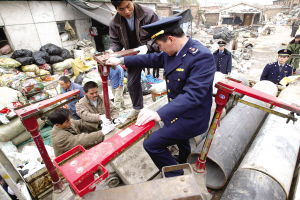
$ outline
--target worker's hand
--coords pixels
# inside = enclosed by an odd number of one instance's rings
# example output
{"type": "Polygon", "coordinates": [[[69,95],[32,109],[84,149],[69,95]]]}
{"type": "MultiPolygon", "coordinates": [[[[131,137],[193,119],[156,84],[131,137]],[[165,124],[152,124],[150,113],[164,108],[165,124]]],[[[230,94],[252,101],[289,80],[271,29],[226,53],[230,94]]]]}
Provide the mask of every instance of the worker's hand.
{"type": "Polygon", "coordinates": [[[65,104],[63,107],[63,108],[68,109],[68,104],[65,104]]]}
{"type": "Polygon", "coordinates": [[[140,46],[134,49],[135,51],[139,51],[138,55],[142,55],[147,53],[148,52],[148,48],[147,45],[143,45],[141,46],[140,46]]]}
{"type": "Polygon", "coordinates": [[[105,64],[107,65],[114,66],[121,64],[121,59],[114,57],[110,57],[106,62],[105,64]]]}
{"type": "Polygon", "coordinates": [[[139,114],[136,122],[136,125],[139,126],[143,125],[153,120],[156,121],[161,121],[161,119],[157,112],[153,111],[149,109],[142,109],[139,114]]]}

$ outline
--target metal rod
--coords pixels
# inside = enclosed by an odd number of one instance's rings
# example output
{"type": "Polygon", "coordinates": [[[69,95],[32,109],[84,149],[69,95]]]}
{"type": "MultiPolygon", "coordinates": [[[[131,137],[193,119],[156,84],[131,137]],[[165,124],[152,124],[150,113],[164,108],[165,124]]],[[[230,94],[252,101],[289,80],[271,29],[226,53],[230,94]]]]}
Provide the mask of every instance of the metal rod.
{"type": "Polygon", "coordinates": [[[258,105],[250,102],[248,101],[242,100],[244,99],[237,98],[236,100],[239,102],[255,108],[259,109],[272,114],[285,118],[289,119],[295,122],[296,120],[297,122],[297,118],[296,118],[291,115],[287,115],[283,113],[278,112],[274,110],[272,110],[263,106],[258,105]]]}
{"type": "Polygon", "coordinates": [[[57,190],[63,190],[64,185],[63,184],[61,181],[61,180],[56,171],[56,169],[52,162],[46,149],[41,136],[38,129],[38,122],[36,117],[30,117],[32,118],[23,119],[21,118],[23,124],[26,129],[31,135],[37,147],[40,154],[49,173],[53,183],[54,191],[57,190]]]}

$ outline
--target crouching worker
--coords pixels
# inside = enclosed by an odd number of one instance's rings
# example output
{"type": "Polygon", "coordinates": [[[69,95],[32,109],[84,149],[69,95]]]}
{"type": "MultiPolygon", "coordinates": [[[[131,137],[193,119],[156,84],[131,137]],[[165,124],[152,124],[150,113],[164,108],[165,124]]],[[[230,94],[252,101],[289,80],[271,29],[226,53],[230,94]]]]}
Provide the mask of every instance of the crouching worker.
{"type": "MultiPolygon", "coordinates": [[[[102,131],[109,132],[113,130],[114,128],[114,124],[104,116],[105,111],[103,98],[98,94],[98,86],[95,82],[91,81],[90,81],[86,83],[85,83],[83,88],[85,92],[85,96],[79,100],[79,101],[76,105],[76,112],[81,119],[82,119],[84,124],[92,130],[92,129],[97,130],[99,130],[102,126],[102,131]]],[[[113,119],[117,118],[118,114],[117,109],[111,105],[110,104],[111,115],[112,119],[113,119]]]]}
{"type": "Polygon", "coordinates": [[[70,110],[63,108],[59,108],[50,114],[48,118],[53,125],[52,133],[51,134],[54,151],[56,157],[60,155],[78,145],[81,145],[86,148],[91,147],[103,141],[104,139],[104,135],[101,130],[93,132],[88,133],[83,125],[82,120],[75,120],[71,119],[70,110]]]}

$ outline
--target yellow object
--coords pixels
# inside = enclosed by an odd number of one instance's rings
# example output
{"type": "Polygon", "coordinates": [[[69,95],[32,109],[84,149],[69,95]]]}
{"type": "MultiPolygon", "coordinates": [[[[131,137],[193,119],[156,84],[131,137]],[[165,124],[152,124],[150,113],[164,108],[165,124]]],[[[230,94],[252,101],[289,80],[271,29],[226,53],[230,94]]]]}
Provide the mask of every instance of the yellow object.
{"type": "Polygon", "coordinates": [[[22,71],[25,72],[33,72],[38,73],[39,69],[37,65],[33,64],[29,65],[22,66],[22,71]]]}
{"type": "Polygon", "coordinates": [[[79,58],[76,58],[71,64],[73,71],[75,76],[77,76],[82,72],[88,71],[90,68],[90,67],[85,65],[83,61],[79,58]]]}
{"type": "Polygon", "coordinates": [[[157,33],[151,36],[151,39],[153,39],[160,35],[164,34],[165,33],[164,30],[162,30],[157,33]]]}
{"type": "Polygon", "coordinates": [[[123,82],[125,84],[127,84],[128,80],[125,76],[123,82]]]}
{"type": "Polygon", "coordinates": [[[295,81],[296,80],[300,78],[300,77],[298,74],[297,76],[293,76],[285,77],[279,82],[281,85],[285,86],[290,83],[295,81]]]}
{"type": "Polygon", "coordinates": [[[177,68],[176,71],[180,71],[180,72],[185,70],[182,68],[177,68]]]}
{"type": "Polygon", "coordinates": [[[19,67],[21,64],[21,63],[11,58],[3,57],[1,57],[0,60],[0,67],[11,68],[19,67]]]}

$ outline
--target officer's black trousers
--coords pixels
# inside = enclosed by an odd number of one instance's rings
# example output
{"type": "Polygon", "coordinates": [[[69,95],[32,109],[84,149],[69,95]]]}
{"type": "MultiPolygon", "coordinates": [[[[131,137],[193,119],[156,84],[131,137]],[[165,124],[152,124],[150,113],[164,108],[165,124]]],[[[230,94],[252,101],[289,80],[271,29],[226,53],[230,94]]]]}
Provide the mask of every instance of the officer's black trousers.
{"type": "MultiPolygon", "coordinates": [[[[181,163],[185,163],[191,151],[189,140],[190,139],[176,139],[168,137],[164,137],[164,134],[159,130],[151,134],[152,135],[144,141],[144,148],[147,152],[155,164],[158,168],[160,170],[165,166],[174,165],[178,164],[178,163],[175,158],[171,155],[171,152],[166,148],[169,146],[173,145],[177,145],[179,149],[179,155],[177,160],[181,162],[181,163]]],[[[171,177],[176,176],[183,175],[183,170],[176,170],[178,171],[169,172],[165,173],[166,177],[171,177]]]]}
{"type": "Polygon", "coordinates": [[[129,93],[133,106],[134,109],[142,109],[143,107],[143,99],[141,81],[141,74],[142,68],[139,66],[134,66],[136,67],[132,67],[128,68],[128,89],[129,93]]]}

